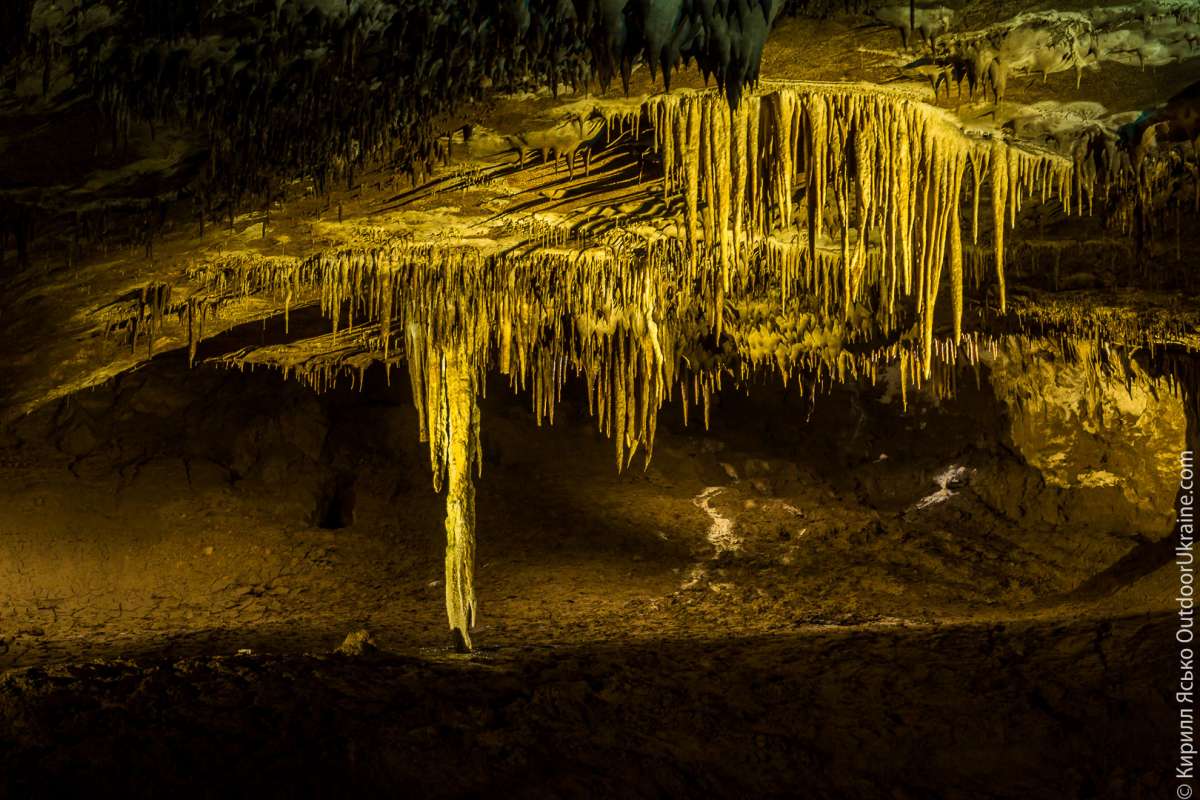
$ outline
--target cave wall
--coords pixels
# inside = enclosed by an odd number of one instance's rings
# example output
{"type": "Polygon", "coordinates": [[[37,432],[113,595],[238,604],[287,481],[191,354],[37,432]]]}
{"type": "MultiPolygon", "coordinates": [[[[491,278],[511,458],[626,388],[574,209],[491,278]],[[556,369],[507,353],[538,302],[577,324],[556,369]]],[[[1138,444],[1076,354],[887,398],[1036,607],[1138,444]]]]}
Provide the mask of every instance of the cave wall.
{"type": "Polygon", "coordinates": [[[1135,361],[1127,362],[1132,377],[1127,383],[1119,370],[1110,374],[1099,371],[1092,360],[1094,345],[1076,342],[1072,359],[1054,342],[1010,341],[988,359],[988,373],[995,393],[1007,409],[1010,420],[1009,435],[1014,449],[1044,477],[1048,489],[1056,492],[1062,524],[1094,527],[1104,532],[1137,534],[1157,540],[1171,534],[1180,454],[1185,447],[1187,425],[1183,401],[1164,383],[1151,382],[1135,361]]]}

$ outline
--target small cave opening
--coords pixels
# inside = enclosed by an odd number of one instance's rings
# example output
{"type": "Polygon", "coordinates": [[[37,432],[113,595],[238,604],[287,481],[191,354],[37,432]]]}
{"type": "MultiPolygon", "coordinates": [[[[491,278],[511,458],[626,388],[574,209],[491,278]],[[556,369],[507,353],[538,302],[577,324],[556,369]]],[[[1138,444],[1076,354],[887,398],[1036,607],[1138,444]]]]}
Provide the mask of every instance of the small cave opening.
{"type": "Polygon", "coordinates": [[[325,482],[318,495],[315,509],[312,516],[312,524],[324,530],[339,530],[351,527],[354,523],[356,496],[355,489],[356,477],[351,474],[341,474],[325,482]]]}

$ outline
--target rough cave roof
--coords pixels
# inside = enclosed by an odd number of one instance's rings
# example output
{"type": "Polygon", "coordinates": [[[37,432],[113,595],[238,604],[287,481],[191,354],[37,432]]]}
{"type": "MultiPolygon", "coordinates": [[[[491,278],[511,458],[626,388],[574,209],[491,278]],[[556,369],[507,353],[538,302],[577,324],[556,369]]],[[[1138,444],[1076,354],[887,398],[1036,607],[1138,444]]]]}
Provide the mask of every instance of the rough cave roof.
{"type": "MultiPolygon", "coordinates": [[[[936,380],[937,364],[972,358],[996,335],[1085,336],[1116,348],[1196,347],[1192,230],[1200,196],[1194,140],[1200,133],[1200,19],[1189,2],[963,2],[914,8],[883,4],[716,2],[516,2],[488,15],[475,3],[433,4],[376,0],[154,3],[40,0],[11,5],[0,52],[0,236],[5,413],[21,413],[177,349],[200,363],[280,368],[319,385],[379,362],[401,366],[418,322],[429,336],[483,336],[480,365],[510,373],[548,415],[568,362],[600,394],[628,393],[643,409],[616,429],[627,447],[650,444],[652,407],[681,387],[686,402],[763,370],[818,383],[899,368],[905,381],[936,380]]],[[[599,415],[612,428],[616,405],[599,415]]]]}

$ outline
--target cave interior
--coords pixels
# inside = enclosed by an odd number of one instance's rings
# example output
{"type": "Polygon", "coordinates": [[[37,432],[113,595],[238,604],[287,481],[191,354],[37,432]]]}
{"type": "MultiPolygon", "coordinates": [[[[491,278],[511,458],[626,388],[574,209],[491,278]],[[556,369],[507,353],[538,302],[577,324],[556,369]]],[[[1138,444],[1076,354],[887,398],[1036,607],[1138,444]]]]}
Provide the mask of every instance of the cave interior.
{"type": "Polygon", "coordinates": [[[430,797],[1181,798],[1179,647],[1190,640],[1190,454],[1200,442],[1200,7],[1192,0],[471,0],[6,0],[0,8],[0,797],[430,797]]]}

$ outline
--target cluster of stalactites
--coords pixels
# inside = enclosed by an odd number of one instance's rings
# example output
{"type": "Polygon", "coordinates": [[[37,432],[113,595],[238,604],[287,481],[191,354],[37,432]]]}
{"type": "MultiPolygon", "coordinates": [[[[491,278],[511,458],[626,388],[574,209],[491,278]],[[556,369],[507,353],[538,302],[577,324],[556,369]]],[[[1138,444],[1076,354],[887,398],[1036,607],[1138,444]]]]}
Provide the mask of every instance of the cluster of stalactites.
{"type": "Polygon", "coordinates": [[[671,336],[677,319],[696,310],[666,298],[687,296],[672,287],[669,250],[652,256],[602,246],[587,250],[549,249],[484,256],[471,247],[444,247],[401,243],[315,255],[308,259],[230,259],[193,271],[192,277],[220,292],[269,293],[289,304],[312,296],[333,325],[331,343],[358,327],[378,325],[372,342],[381,360],[390,361],[398,339],[403,342],[423,437],[430,442],[436,486],[442,483],[436,418],[439,353],[461,350],[473,366],[476,383],[492,368],[508,376],[514,388],[529,391],[537,420],[552,419],[563,386],[572,374],[585,377],[590,402],[602,430],[616,441],[618,466],[625,467],[639,446],[650,456],[657,412],[670,395],[682,355],[671,336]]]}
{"type": "Polygon", "coordinates": [[[1193,352],[1200,348],[1200,314],[1193,308],[1172,304],[1155,307],[1147,305],[1140,307],[1107,304],[1103,295],[1066,296],[1061,298],[1051,293],[1025,297],[1011,309],[1011,327],[1028,337],[1067,338],[1084,341],[1103,342],[1109,348],[1130,353],[1141,351],[1152,355],[1159,350],[1177,350],[1193,352]]]}
{"type": "Polygon", "coordinates": [[[795,84],[775,88],[730,109],[715,92],[684,92],[654,96],[645,103],[664,169],[664,192],[683,194],[689,251],[689,278],[696,281],[707,264],[716,264],[711,278],[713,322],[718,337],[724,328],[725,302],[748,267],[753,243],[777,231],[806,230],[811,263],[818,263],[816,249],[825,237],[841,246],[838,297],[846,314],[869,295],[878,298],[877,314],[894,320],[896,305],[902,298],[914,303],[921,320],[925,374],[930,368],[934,309],[944,272],[948,267],[956,338],[962,333],[964,216],[968,216],[970,242],[978,242],[981,187],[990,182],[995,262],[1001,309],[1005,304],[1003,261],[1005,228],[1014,225],[1023,195],[1056,196],[1070,212],[1074,177],[1069,160],[1054,155],[1031,153],[1001,142],[967,138],[940,110],[903,95],[852,85],[795,84]],[[883,270],[868,270],[870,242],[877,242],[886,260],[883,270]],[[801,189],[805,208],[795,208],[801,189]]]}
{"type": "MultiPolygon", "coordinates": [[[[749,245],[747,270],[734,273],[732,282],[737,296],[762,291],[778,291],[782,310],[800,306],[818,308],[825,316],[842,320],[867,312],[875,332],[886,333],[902,329],[908,322],[907,309],[897,302],[896,287],[892,282],[894,254],[890,254],[876,241],[869,241],[860,248],[859,232],[851,230],[847,243],[851,252],[859,253],[857,265],[857,285],[862,290],[854,296],[849,316],[843,297],[845,276],[842,267],[845,262],[841,243],[825,239],[817,247],[811,247],[803,231],[787,238],[773,235],[760,242],[749,245]]],[[[963,284],[975,290],[982,289],[996,262],[992,249],[966,242],[962,244],[963,284]]]]}
{"type": "Polygon", "coordinates": [[[654,0],[650,2],[631,3],[626,0],[603,0],[582,2],[576,1],[575,7],[590,9],[590,21],[584,13],[579,18],[591,26],[592,58],[597,75],[603,87],[619,72],[627,90],[633,65],[639,61],[646,63],[654,75],[661,66],[665,85],[669,90],[671,73],[682,63],[695,62],[706,78],[713,77],[733,105],[737,105],[744,86],[756,82],[763,48],[772,25],[785,4],[782,0],[756,0],[714,3],[710,0],[654,0]]]}
{"type": "MultiPolygon", "coordinates": [[[[678,392],[686,418],[690,406],[702,404],[707,425],[710,400],[721,387],[722,374],[748,379],[761,365],[775,365],[785,380],[805,372],[841,379],[874,373],[882,363],[904,361],[906,380],[929,379],[930,369],[917,369],[947,356],[929,328],[902,337],[904,345],[883,351],[901,324],[881,324],[865,303],[856,303],[851,315],[840,314],[843,254],[835,245],[810,248],[804,236],[784,240],[772,237],[747,249],[747,264],[732,273],[730,304],[736,311],[720,340],[712,338],[712,306],[696,298],[687,243],[666,237],[638,248],[624,241],[585,249],[543,248],[486,255],[469,246],[436,246],[403,241],[319,254],[307,259],[228,258],[193,269],[191,278],[220,293],[273,294],[288,305],[317,301],[333,327],[326,348],[365,347],[386,364],[394,363],[401,349],[409,368],[422,437],[430,442],[436,485],[443,484],[445,451],[438,439],[443,354],[461,351],[472,366],[477,387],[492,368],[508,376],[514,389],[529,392],[537,421],[552,420],[565,383],[574,375],[584,379],[590,408],[602,430],[615,441],[618,467],[625,468],[638,448],[651,457],[658,410],[678,392]],[[752,298],[765,298],[773,318],[761,319],[745,310],[752,298]]],[[[859,281],[886,291],[891,261],[877,244],[863,251],[859,281]]],[[[719,281],[719,262],[706,250],[695,276],[702,287],[719,281]]],[[[988,251],[967,244],[964,259],[977,285],[988,251]]]]}

